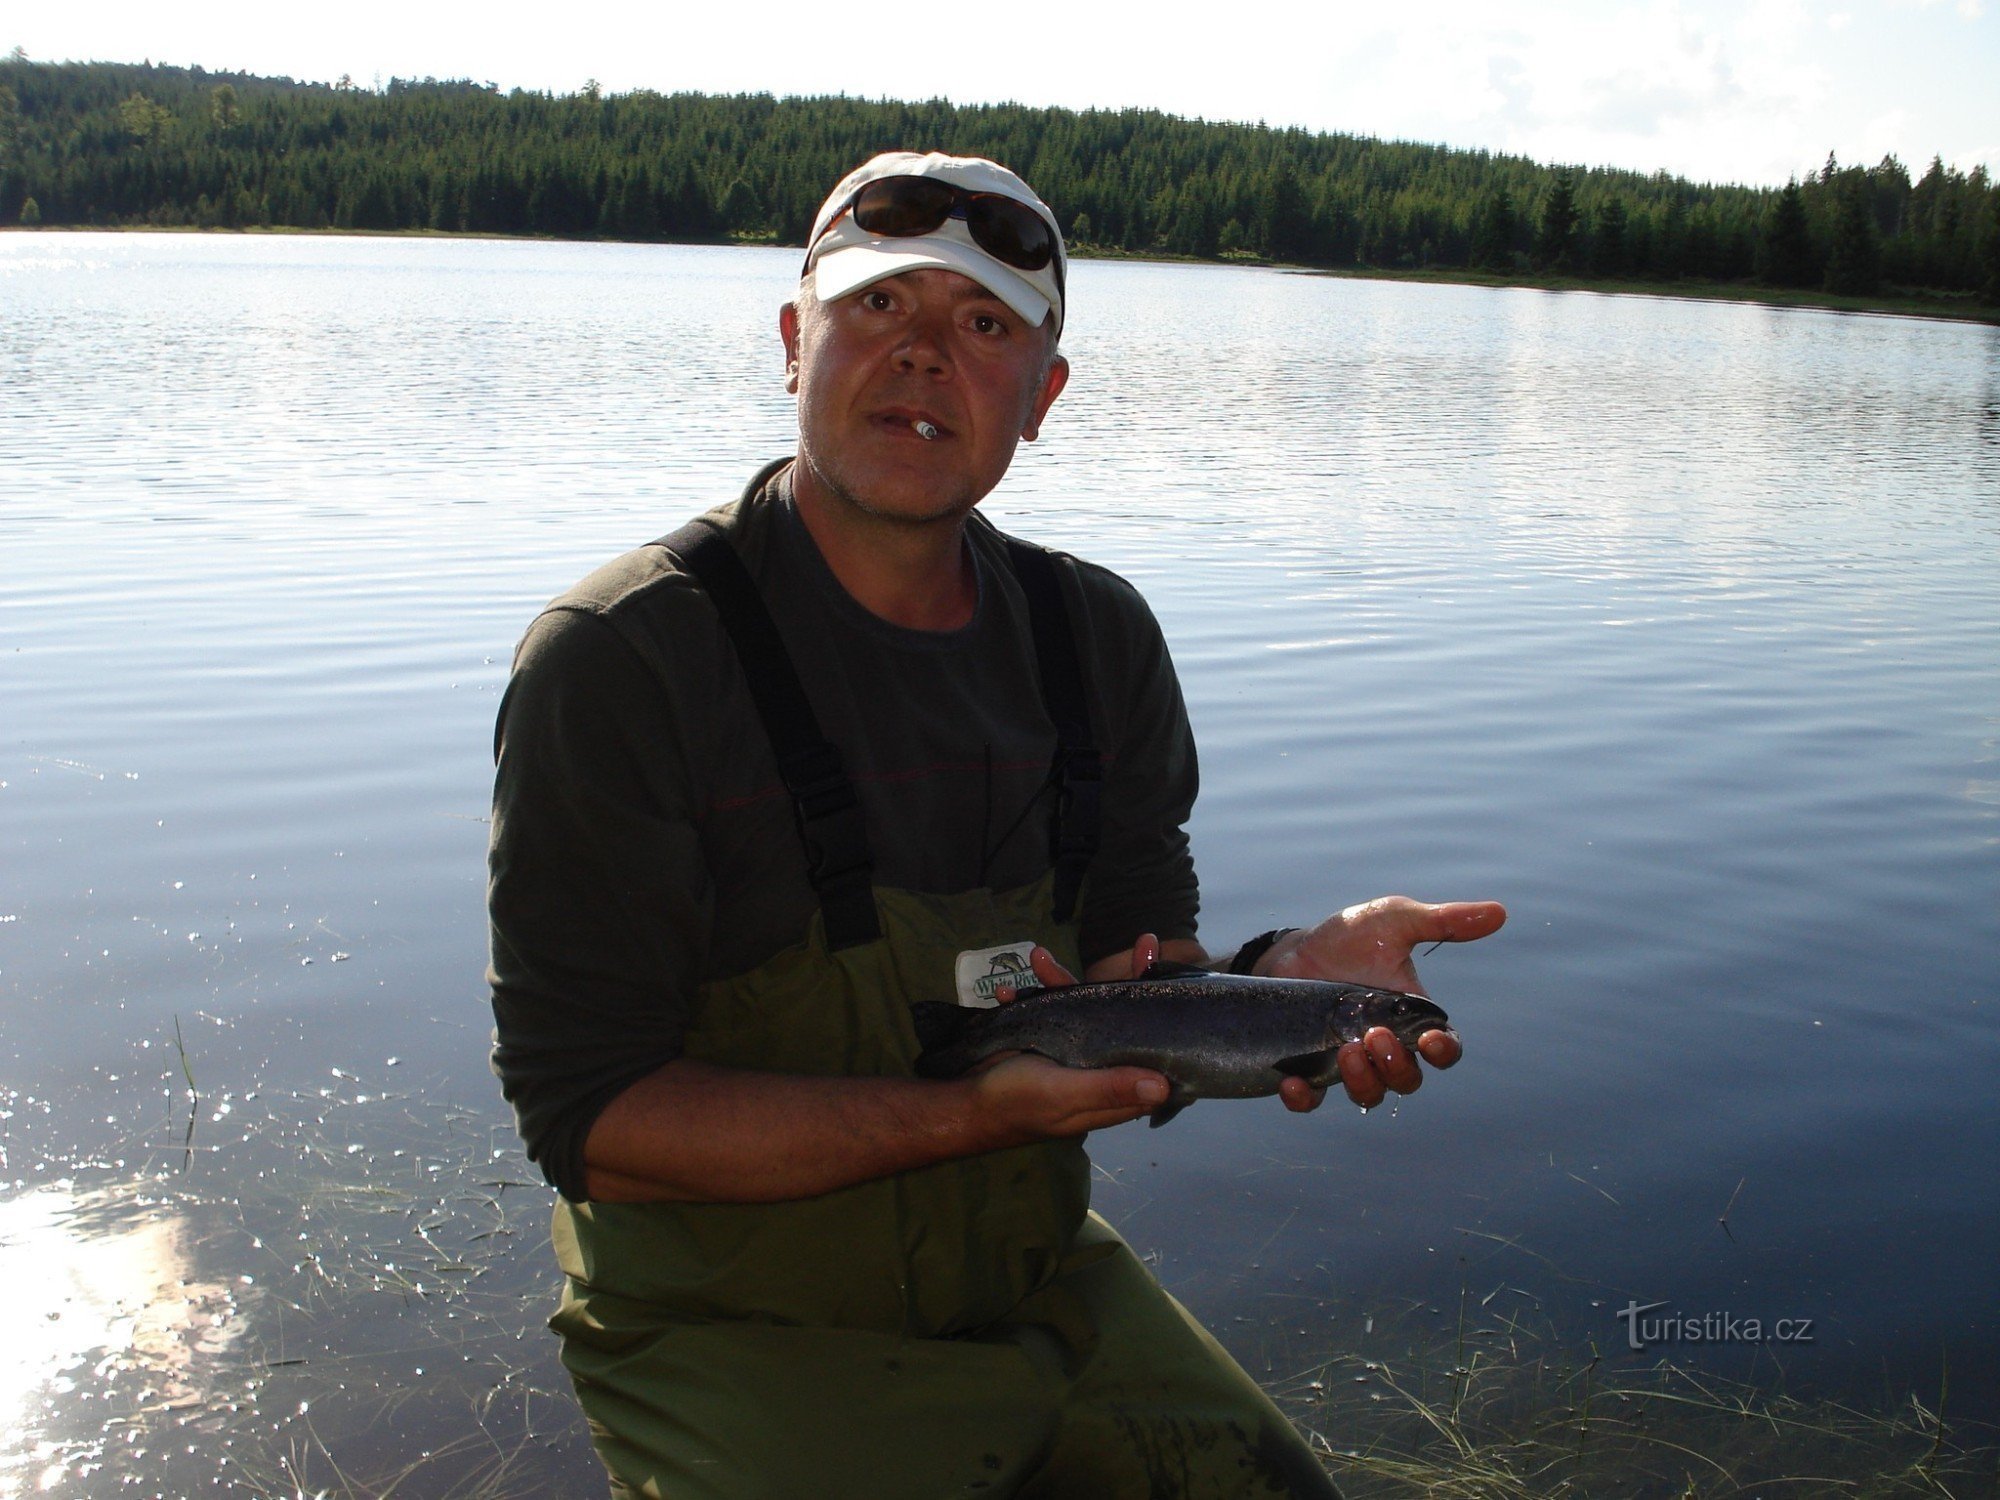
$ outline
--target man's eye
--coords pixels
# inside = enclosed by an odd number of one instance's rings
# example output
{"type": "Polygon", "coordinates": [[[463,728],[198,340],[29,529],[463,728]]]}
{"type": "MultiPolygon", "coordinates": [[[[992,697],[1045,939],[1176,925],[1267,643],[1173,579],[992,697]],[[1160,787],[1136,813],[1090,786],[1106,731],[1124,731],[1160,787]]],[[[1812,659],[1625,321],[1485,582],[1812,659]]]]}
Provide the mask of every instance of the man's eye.
{"type": "Polygon", "coordinates": [[[1001,334],[1007,332],[1007,326],[1003,320],[992,314],[983,313],[975,316],[973,320],[974,331],[984,334],[1001,334]]]}
{"type": "Polygon", "coordinates": [[[863,294],[863,305],[871,310],[878,311],[886,310],[893,305],[893,300],[887,292],[878,290],[871,290],[863,294]]]}

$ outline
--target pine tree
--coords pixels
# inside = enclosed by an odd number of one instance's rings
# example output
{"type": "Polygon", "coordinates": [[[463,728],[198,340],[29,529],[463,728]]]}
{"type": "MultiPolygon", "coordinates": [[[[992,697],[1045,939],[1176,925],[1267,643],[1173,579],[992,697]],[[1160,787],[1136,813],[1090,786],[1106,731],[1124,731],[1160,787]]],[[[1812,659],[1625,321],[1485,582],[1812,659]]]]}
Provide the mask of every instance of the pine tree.
{"type": "Polygon", "coordinates": [[[1598,207],[1591,239],[1589,265],[1591,274],[1600,277],[1617,277],[1625,272],[1629,263],[1629,250],[1627,238],[1628,216],[1623,198],[1612,197],[1603,201],[1598,207]]]}
{"type": "Polygon", "coordinates": [[[1310,241],[1310,223],[1296,171],[1290,161],[1280,160],[1261,176],[1256,189],[1256,209],[1250,228],[1252,241],[1265,256],[1282,261],[1305,262],[1313,259],[1310,241]]]}
{"type": "Polygon", "coordinates": [[[764,229],[764,215],[761,202],[756,192],[746,180],[739,176],[732,180],[725,191],[720,207],[722,226],[731,233],[754,233],[764,229]]]}
{"type": "Polygon", "coordinates": [[[13,88],[0,84],[0,169],[8,166],[17,151],[20,132],[20,114],[17,94],[13,88]]]}
{"type": "Polygon", "coordinates": [[[1504,272],[1512,269],[1516,219],[1512,199],[1503,187],[1494,189],[1481,204],[1472,234],[1471,257],[1473,265],[1481,269],[1504,272]]]}
{"type": "Polygon", "coordinates": [[[1860,296],[1872,295],[1880,285],[1880,244],[1866,175],[1857,169],[1843,173],[1838,183],[1834,217],[1823,286],[1829,293],[1860,296]]]}
{"type": "Polygon", "coordinates": [[[1788,287],[1809,286],[1813,280],[1813,257],[1803,200],[1798,182],[1794,178],[1781,192],[1773,207],[1766,225],[1762,251],[1763,279],[1769,284],[1788,287]]]}
{"type": "Polygon", "coordinates": [[[1536,238],[1536,261],[1544,269],[1559,271],[1568,270],[1575,253],[1580,215],[1575,204],[1574,179],[1567,169],[1559,171],[1544,201],[1536,238]]]}
{"type": "Polygon", "coordinates": [[[1989,193],[1989,210],[1982,256],[1985,272],[1982,294],[1983,301],[2000,307],[2000,189],[1989,193]]]}

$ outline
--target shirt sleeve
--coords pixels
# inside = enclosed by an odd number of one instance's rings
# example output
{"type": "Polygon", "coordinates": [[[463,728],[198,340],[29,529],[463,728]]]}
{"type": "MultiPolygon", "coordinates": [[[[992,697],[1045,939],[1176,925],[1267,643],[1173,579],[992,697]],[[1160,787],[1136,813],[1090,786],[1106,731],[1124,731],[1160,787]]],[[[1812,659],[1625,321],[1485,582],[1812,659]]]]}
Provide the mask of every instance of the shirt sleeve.
{"type": "Polygon", "coordinates": [[[705,865],[687,802],[686,752],[660,680],[613,626],[589,610],[556,608],[537,619],[524,640],[499,714],[489,867],[490,979],[496,1027],[492,1062],[531,1158],[564,1197],[584,1199],[583,1145],[597,1116],[616,1094],[680,1054],[688,1009],[703,964],[712,906],[705,865]]]}
{"type": "Polygon", "coordinates": [[[1087,964],[1128,948],[1145,931],[1165,939],[1195,937],[1200,892],[1186,830],[1198,790],[1198,760],[1183,697],[1164,637],[1149,606],[1132,586],[1106,571],[1081,563],[1077,580],[1084,585],[1078,632],[1095,680],[1092,687],[1101,705],[1106,757],[1100,849],[1091,864],[1082,917],[1080,955],[1087,964]]]}

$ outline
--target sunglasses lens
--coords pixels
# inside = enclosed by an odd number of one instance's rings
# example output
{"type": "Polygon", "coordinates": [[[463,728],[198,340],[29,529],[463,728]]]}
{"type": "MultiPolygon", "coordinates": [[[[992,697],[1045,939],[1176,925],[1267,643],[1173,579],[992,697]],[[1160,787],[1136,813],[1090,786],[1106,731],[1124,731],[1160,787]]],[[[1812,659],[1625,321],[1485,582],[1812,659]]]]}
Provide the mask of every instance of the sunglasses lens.
{"type": "Polygon", "coordinates": [[[868,233],[893,238],[915,237],[933,232],[945,223],[957,195],[950,186],[932,179],[909,177],[880,179],[863,187],[855,199],[852,210],[855,222],[868,233]]]}
{"type": "Polygon", "coordinates": [[[909,238],[930,234],[941,228],[962,201],[969,231],[975,243],[1005,264],[1033,272],[1047,267],[1054,254],[1054,238],[1047,224],[1032,209],[1012,199],[995,195],[965,193],[933,178],[894,177],[871,182],[858,192],[851,207],[855,223],[870,234],[891,238],[909,238]]]}
{"type": "Polygon", "coordinates": [[[991,196],[971,197],[967,203],[968,227],[977,243],[1004,263],[1025,270],[1040,270],[1048,264],[1054,252],[1053,238],[1047,225],[1036,213],[1013,199],[991,196]]]}

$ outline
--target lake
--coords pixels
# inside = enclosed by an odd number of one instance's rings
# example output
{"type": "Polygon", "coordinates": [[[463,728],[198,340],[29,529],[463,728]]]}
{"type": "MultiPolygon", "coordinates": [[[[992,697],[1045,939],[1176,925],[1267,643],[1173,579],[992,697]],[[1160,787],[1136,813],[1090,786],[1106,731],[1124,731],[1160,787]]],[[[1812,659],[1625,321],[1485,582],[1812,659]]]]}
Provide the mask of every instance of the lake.
{"type": "MultiPolygon", "coordinates": [[[[1467,1043],[1464,1063],[1392,1108],[1288,1117],[1272,1103],[1204,1103],[1165,1129],[1100,1132],[1098,1202],[1180,1295],[1334,1452],[1418,1449],[1434,1424],[1554,1422],[1585,1464],[1590,1426],[1688,1436],[1736,1402],[1805,1416],[1759,1462],[1778,1472],[1854,1418],[1831,1465],[1930,1450],[1941,1400],[1950,1449],[2000,1412],[2000,1093],[2000,328],[1747,305],[1325,279],[1248,268],[1090,262],[1074,267],[1068,392],[986,509],[1005,527],[1107,563],[1144,589],[1172,642],[1205,762],[1194,834],[1212,948],[1385,892],[1505,900],[1507,929],[1419,964],[1467,1043]]],[[[523,1160],[485,1060],[483,862],[492,722],[514,641],[542,603],[597,563],[728,497],[793,435],[775,326],[797,251],[479,241],[22,233],[0,236],[0,1266],[21,1294],[0,1315],[0,1493],[582,1493],[598,1476],[549,1337],[548,1191],[523,1160]]]]}

